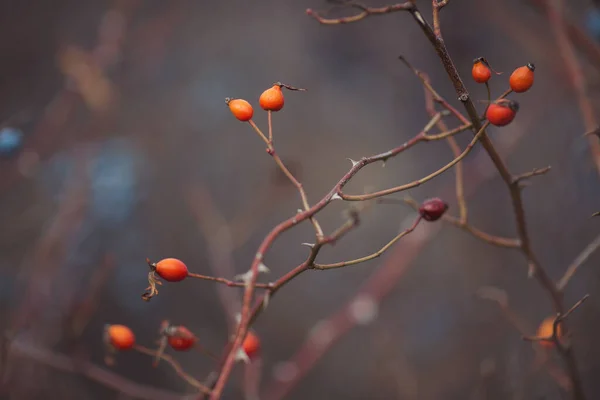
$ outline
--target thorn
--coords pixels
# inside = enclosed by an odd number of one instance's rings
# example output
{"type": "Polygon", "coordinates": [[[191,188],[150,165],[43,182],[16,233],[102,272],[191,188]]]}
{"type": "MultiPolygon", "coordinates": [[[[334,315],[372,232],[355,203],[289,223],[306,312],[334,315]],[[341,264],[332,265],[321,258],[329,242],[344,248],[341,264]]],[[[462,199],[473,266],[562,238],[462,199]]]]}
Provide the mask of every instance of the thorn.
{"type": "MultiPolygon", "coordinates": [[[[249,283],[252,276],[252,269],[250,269],[243,274],[239,274],[234,276],[234,280],[238,281],[242,281],[246,285],[249,283]]],[[[258,273],[269,273],[270,271],[268,267],[266,267],[266,265],[261,262],[258,266],[258,273]]]]}
{"type": "Polygon", "coordinates": [[[358,162],[350,158],[347,158],[352,164],[353,167],[357,165],[358,163],[358,162]]]}
{"type": "Polygon", "coordinates": [[[336,193],[331,197],[331,201],[336,200],[343,200],[341,196],[337,193],[336,193]]]}
{"type": "Polygon", "coordinates": [[[533,278],[536,272],[536,268],[535,264],[531,263],[529,263],[528,270],[528,278],[533,278]]]}
{"type": "Polygon", "coordinates": [[[241,312],[240,314],[239,312],[235,314],[234,319],[238,325],[241,321],[241,312]]]}
{"type": "Polygon", "coordinates": [[[234,276],[234,280],[239,281],[247,282],[249,275],[249,273],[252,271],[247,271],[246,273],[240,274],[234,276]]]}
{"type": "Polygon", "coordinates": [[[385,168],[386,164],[386,161],[388,160],[383,160],[382,163],[382,168],[385,168]]]}
{"type": "Polygon", "coordinates": [[[301,209],[297,209],[297,213],[301,213],[304,211],[301,209]]]}
{"type": "Polygon", "coordinates": [[[300,245],[306,246],[312,249],[313,247],[314,249],[315,244],[311,243],[303,243],[300,245]]]}
{"type": "Polygon", "coordinates": [[[250,359],[247,353],[241,348],[239,348],[236,352],[235,360],[238,361],[242,361],[247,364],[250,362],[250,359]]]}
{"type": "Polygon", "coordinates": [[[270,296],[271,292],[269,291],[268,290],[264,297],[263,304],[263,305],[262,309],[264,310],[266,309],[268,305],[270,300],[270,296]]]}
{"type": "Polygon", "coordinates": [[[269,273],[270,271],[270,270],[265,264],[261,262],[258,267],[258,273],[269,273]]]}

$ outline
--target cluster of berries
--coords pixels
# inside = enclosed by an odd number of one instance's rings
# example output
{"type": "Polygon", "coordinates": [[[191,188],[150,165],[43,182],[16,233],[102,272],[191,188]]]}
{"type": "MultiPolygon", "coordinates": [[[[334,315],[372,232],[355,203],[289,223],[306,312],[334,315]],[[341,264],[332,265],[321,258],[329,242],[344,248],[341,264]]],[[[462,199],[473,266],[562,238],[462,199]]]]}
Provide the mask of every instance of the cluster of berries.
{"type": "MultiPolygon", "coordinates": [[[[486,111],[485,117],[492,125],[499,126],[504,126],[511,123],[519,110],[519,105],[516,101],[505,99],[499,99],[490,103],[486,111]]],[[[516,93],[522,93],[527,91],[533,86],[535,66],[529,62],[527,65],[516,68],[509,78],[509,84],[512,91],[516,93]]],[[[485,58],[481,57],[474,60],[472,71],[472,76],[475,82],[488,84],[488,82],[491,78],[492,74],[492,70],[489,64],[485,58]]]]}

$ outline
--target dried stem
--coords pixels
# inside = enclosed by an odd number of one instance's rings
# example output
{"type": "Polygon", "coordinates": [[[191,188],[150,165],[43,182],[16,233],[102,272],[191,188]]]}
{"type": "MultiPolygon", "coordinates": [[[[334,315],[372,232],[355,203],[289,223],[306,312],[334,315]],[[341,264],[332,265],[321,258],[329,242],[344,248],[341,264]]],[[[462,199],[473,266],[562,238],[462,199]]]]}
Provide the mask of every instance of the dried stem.
{"type": "Polygon", "coordinates": [[[432,173],[424,177],[410,183],[376,192],[360,195],[350,195],[344,194],[341,190],[337,193],[341,198],[347,201],[362,201],[376,198],[403,191],[416,187],[440,175],[450,169],[467,156],[471,151],[477,142],[484,135],[486,127],[490,124],[487,121],[479,130],[473,139],[461,154],[443,167],[432,173]]]}
{"type": "MultiPolygon", "coordinates": [[[[509,191],[514,212],[518,234],[521,245],[521,250],[526,258],[529,266],[530,275],[534,275],[543,288],[547,291],[557,313],[563,313],[564,309],[561,293],[539,263],[531,245],[526,220],[519,181],[515,179],[506,166],[492,142],[486,134],[474,104],[448,52],[441,34],[439,15],[441,8],[446,5],[447,1],[432,0],[434,28],[432,28],[425,20],[415,4],[404,4],[403,10],[408,11],[417,23],[436,51],[454,87],[458,98],[463,104],[474,129],[481,134],[480,140],[482,144],[506,185],[509,191]]],[[[562,354],[568,369],[573,385],[574,399],[581,400],[585,398],[577,365],[573,354],[569,348],[562,354]]],[[[312,13],[310,14],[322,23],[333,24],[333,20],[324,20],[312,13]]],[[[358,19],[366,18],[367,14],[358,19]]]]}
{"type": "Polygon", "coordinates": [[[10,343],[10,353],[27,358],[61,371],[85,377],[133,398],[153,400],[182,400],[188,397],[183,395],[157,388],[140,384],[129,380],[113,372],[88,362],[76,360],[63,355],[54,353],[47,349],[42,348],[22,340],[16,339],[10,343]]]}
{"type": "Polygon", "coordinates": [[[202,384],[194,378],[186,373],[182,367],[174,358],[169,355],[162,353],[158,353],[157,351],[138,345],[136,345],[133,349],[139,352],[153,357],[158,357],[169,364],[175,371],[179,376],[192,386],[196,388],[200,391],[206,394],[211,393],[211,389],[202,384]]]}
{"type": "MultiPolygon", "coordinates": [[[[245,283],[241,282],[238,282],[219,277],[208,276],[200,274],[194,273],[188,273],[188,277],[193,278],[210,281],[221,283],[226,285],[230,287],[245,287],[245,283]]],[[[256,283],[255,288],[262,288],[267,289],[271,288],[272,284],[266,283],[256,283]]]]}
{"type": "MultiPolygon", "coordinates": [[[[456,217],[450,215],[446,213],[442,216],[442,220],[451,224],[471,234],[475,237],[488,243],[499,247],[520,249],[520,243],[518,239],[501,237],[486,233],[456,217]]],[[[380,199],[379,202],[386,204],[405,204],[416,210],[419,208],[419,204],[413,199],[409,197],[406,197],[402,199],[380,199]]]]}
{"type": "MultiPolygon", "coordinates": [[[[308,199],[302,184],[296,179],[283,162],[276,152],[273,143],[272,127],[270,118],[271,114],[269,110],[269,134],[270,138],[268,140],[255,123],[251,119],[249,122],[252,127],[267,145],[267,151],[273,158],[277,165],[280,169],[297,189],[301,197],[302,204],[305,212],[310,208],[309,206],[308,199]]],[[[313,225],[318,238],[323,236],[323,232],[317,220],[312,215],[309,219],[313,225]]]]}
{"type": "MultiPolygon", "coordinates": [[[[592,130],[598,126],[598,121],[595,115],[594,108],[587,94],[587,84],[578,60],[578,56],[568,36],[563,15],[564,4],[563,0],[546,0],[545,4],[547,16],[551,24],[563,61],[565,62],[572,85],[576,92],[582,117],[584,121],[585,129],[588,131],[592,130]]],[[[592,135],[587,136],[594,162],[599,174],[600,172],[600,140],[598,136],[592,135]]]]}
{"type": "Polygon", "coordinates": [[[565,273],[562,277],[557,284],[557,288],[561,291],[563,291],[570,280],[574,275],[577,271],[600,246],[600,234],[575,258],[575,259],[567,269],[565,273]]]}
{"type": "Polygon", "coordinates": [[[412,232],[418,225],[422,220],[421,216],[417,217],[412,225],[397,235],[379,250],[378,251],[367,256],[347,261],[329,264],[313,264],[312,268],[320,270],[339,268],[347,266],[359,264],[379,257],[386,251],[395,243],[403,237],[412,232]]]}

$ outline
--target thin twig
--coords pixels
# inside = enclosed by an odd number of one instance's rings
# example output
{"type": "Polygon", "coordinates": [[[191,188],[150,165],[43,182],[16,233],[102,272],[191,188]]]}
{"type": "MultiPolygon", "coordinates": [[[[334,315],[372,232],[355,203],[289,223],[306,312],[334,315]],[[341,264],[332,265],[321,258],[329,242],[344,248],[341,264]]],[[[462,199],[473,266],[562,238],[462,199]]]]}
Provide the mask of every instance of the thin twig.
{"type": "Polygon", "coordinates": [[[598,235],[575,259],[567,269],[562,278],[557,282],[557,287],[560,291],[564,291],[567,284],[577,271],[600,246],[600,235],[598,235]]]}
{"type": "Polygon", "coordinates": [[[489,123],[487,121],[479,130],[479,131],[461,154],[443,167],[424,177],[409,183],[399,186],[371,193],[360,195],[347,195],[340,190],[338,194],[341,198],[347,201],[361,201],[368,200],[407,190],[421,185],[426,182],[442,174],[454,166],[468,155],[474,147],[477,142],[482,138],[489,123]]]}
{"type": "Polygon", "coordinates": [[[181,394],[173,393],[166,390],[140,384],[129,380],[118,374],[85,361],[77,361],[64,355],[58,354],[19,339],[16,339],[10,342],[10,350],[11,354],[25,357],[58,370],[72,374],[84,376],[89,379],[133,398],[152,400],[183,400],[190,397],[181,394]]]}
{"type": "MultiPolygon", "coordinates": [[[[586,131],[591,131],[599,125],[595,113],[594,108],[587,94],[587,83],[578,60],[578,56],[568,36],[563,15],[564,4],[563,0],[546,0],[545,4],[547,16],[552,28],[563,60],[567,68],[572,85],[576,92],[580,110],[584,123],[586,131]]],[[[600,138],[595,135],[588,135],[587,137],[594,163],[599,174],[600,172],[600,138]]]]}
{"type": "Polygon", "coordinates": [[[421,215],[415,219],[413,224],[408,228],[404,230],[397,235],[379,250],[378,251],[367,256],[347,261],[340,262],[328,264],[313,264],[312,268],[320,270],[339,268],[347,266],[354,265],[361,263],[380,257],[386,251],[395,243],[403,237],[412,232],[418,225],[422,220],[421,215]]]}
{"type": "Polygon", "coordinates": [[[400,11],[405,11],[412,7],[413,5],[411,1],[380,7],[369,7],[353,2],[349,2],[345,5],[361,10],[361,12],[355,15],[341,18],[335,18],[329,19],[323,17],[311,9],[306,9],[306,14],[316,19],[319,23],[327,25],[333,25],[350,23],[359,21],[369,16],[382,15],[400,11]]]}
{"type": "MultiPolygon", "coordinates": [[[[530,240],[521,193],[521,187],[510,172],[483,128],[481,139],[482,144],[506,185],[510,194],[522,251],[528,262],[530,274],[536,277],[541,286],[547,291],[557,313],[562,313],[564,307],[561,294],[554,283],[542,267],[533,251],[530,240]]],[[[474,104],[448,52],[441,34],[439,19],[439,12],[443,6],[436,0],[432,0],[434,27],[432,28],[425,20],[415,4],[411,4],[406,9],[417,23],[436,51],[455,89],[458,99],[462,102],[473,125],[474,130],[480,132],[482,126],[481,121],[474,104]]],[[[582,387],[579,371],[572,352],[568,350],[560,354],[562,354],[567,365],[573,385],[575,399],[581,400],[585,398],[582,387]]]]}
{"type": "Polygon", "coordinates": [[[153,357],[158,357],[169,364],[179,376],[192,386],[204,393],[208,394],[212,391],[207,387],[185,372],[183,368],[174,358],[169,355],[163,353],[159,353],[156,351],[143,346],[137,345],[133,349],[139,352],[153,357]]]}
{"type": "MultiPolygon", "coordinates": [[[[446,213],[442,216],[442,220],[451,224],[471,234],[475,237],[488,243],[500,247],[520,249],[520,243],[518,239],[511,238],[507,238],[486,233],[475,227],[467,223],[462,221],[460,217],[455,217],[446,213]]],[[[419,204],[413,199],[408,196],[402,199],[385,199],[387,198],[378,199],[378,202],[385,204],[403,204],[409,206],[415,210],[419,210],[419,204]]]]}

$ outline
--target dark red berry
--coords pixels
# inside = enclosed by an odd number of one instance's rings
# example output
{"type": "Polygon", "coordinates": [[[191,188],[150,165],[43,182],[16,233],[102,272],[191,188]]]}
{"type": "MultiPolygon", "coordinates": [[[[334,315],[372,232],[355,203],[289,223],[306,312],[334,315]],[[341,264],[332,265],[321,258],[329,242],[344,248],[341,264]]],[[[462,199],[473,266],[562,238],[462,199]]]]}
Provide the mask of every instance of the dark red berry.
{"type": "Polygon", "coordinates": [[[448,204],[439,198],[433,198],[424,201],[419,208],[419,212],[423,219],[427,221],[435,221],[442,217],[448,208],[448,204]]]}

